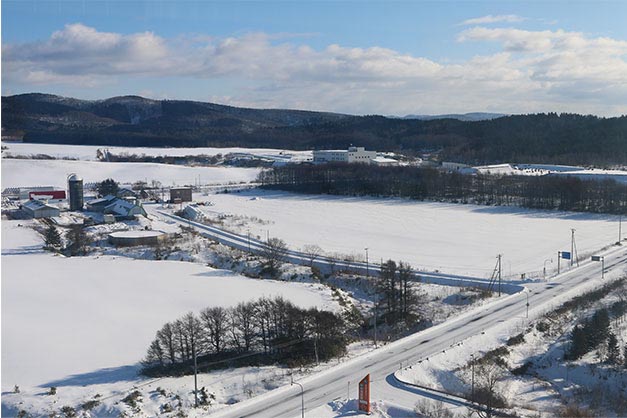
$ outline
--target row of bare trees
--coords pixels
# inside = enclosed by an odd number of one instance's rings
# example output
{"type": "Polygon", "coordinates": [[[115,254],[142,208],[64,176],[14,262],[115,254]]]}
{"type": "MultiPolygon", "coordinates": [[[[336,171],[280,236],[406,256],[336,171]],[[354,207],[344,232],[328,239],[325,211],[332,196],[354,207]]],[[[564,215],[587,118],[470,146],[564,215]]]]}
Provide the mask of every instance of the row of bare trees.
{"type": "Polygon", "coordinates": [[[243,302],[231,308],[209,307],[196,314],[191,312],[176,320],[165,324],[156,334],[155,338],[149,347],[144,362],[144,373],[148,375],[156,375],[186,372],[185,366],[190,364],[196,357],[200,363],[208,368],[216,363],[232,364],[233,359],[254,363],[283,362],[294,362],[300,364],[315,360],[324,360],[344,354],[347,341],[343,319],[332,312],[323,311],[316,308],[302,309],[281,297],[271,298],[261,298],[256,301],[243,302]]]}
{"type": "Polygon", "coordinates": [[[532,208],[611,213],[627,213],[627,185],[611,180],[584,180],[574,177],[561,176],[467,175],[428,168],[409,166],[380,167],[363,164],[332,163],[319,165],[291,164],[264,171],[258,176],[264,187],[301,192],[353,195],[402,196],[407,198],[491,205],[506,205],[532,208]]]}

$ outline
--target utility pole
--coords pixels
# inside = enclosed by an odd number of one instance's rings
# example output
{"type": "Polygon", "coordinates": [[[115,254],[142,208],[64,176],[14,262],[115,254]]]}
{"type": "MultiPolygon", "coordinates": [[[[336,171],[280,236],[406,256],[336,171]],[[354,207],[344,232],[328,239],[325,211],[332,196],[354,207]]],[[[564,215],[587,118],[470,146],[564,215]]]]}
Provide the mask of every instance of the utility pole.
{"type": "Polygon", "coordinates": [[[378,313],[377,309],[378,301],[378,294],[375,289],[375,304],[374,309],[375,313],[374,318],[374,341],[375,349],[377,346],[377,325],[378,313]]]}
{"type": "Polygon", "coordinates": [[[571,228],[571,260],[570,264],[572,267],[575,263],[575,258],[576,260],[577,266],[579,266],[578,259],[578,257],[576,257],[576,253],[575,232],[576,230],[573,228],[571,228]]]}
{"type": "Polygon", "coordinates": [[[499,254],[498,257],[498,273],[499,291],[499,296],[501,296],[501,284],[502,270],[501,266],[502,262],[502,254],[499,254]]]}
{"type": "Polygon", "coordinates": [[[366,264],[366,274],[368,278],[369,276],[369,266],[368,251],[368,247],[365,248],[366,264]]]}
{"type": "Polygon", "coordinates": [[[314,348],[316,361],[316,365],[319,365],[318,346],[317,348],[317,334],[314,339],[314,348]]]}
{"type": "Polygon", "coordinates": [[[471,401],[475,402],[474,401],[474,374],[475,370],[474,368],[475,364],[474,359],[474,354],[471,354],[471,368],[472,372],[471,387],[471,401]]]}
{"type": "Polygon", "coordinates": [[[560,273],[560,268],[561,262],[560,264],[561,258],[561,251],[558,251],[558,255],[557,257],[558,263],[558,267],[557,272],[559,276],[560,273]]]}
{"type": "Polygon", "coordinates": [[[195,408],[198,408],[198,398],[197,377],[197,355],[195,345],[195,343],[193,347],[194,367],[194,384],[195,408]]]}

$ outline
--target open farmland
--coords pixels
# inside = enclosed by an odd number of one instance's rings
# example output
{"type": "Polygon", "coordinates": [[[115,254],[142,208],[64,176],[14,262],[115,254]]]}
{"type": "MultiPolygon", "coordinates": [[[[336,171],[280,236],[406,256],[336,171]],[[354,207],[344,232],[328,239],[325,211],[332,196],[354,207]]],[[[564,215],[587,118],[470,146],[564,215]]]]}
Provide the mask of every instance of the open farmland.
{"type": "Polygon", "coordinates": [[[140,180],[145,181],[158,180],[165,186],[192,184],[199,183],[204,184],[249,182],[255,179],[259,172],[258,168],[218,167],[196,167],[151,163],[115,163],[88,161],[2,159],[2,188],[38,185],[47,185],[65,188],[67,175],[71,173],[76,173],[83,178],[86,183],[101,181],[106,178],[111,178],[122,183],[132,183],[140,180]]]}
{"type": "Polygon", "coordinates": [[[302,307],[318,307],[332,310],[337,308],[329,289],[317,285],[249,279],[227,271],[211,269],[200,264],[172,261],[154,261],[134,260],[123,257],[62,257],[43,252],[41,238],[23,222],[2,220],[2,391],[10,391],[16,383],[23,388],[36,385],[51,386],[80,385],[132,379],[135,375],[135,364],[142,359],[155,333],[165,322],[173,320],[190,311],[196,312],[208,306],[231,306],[243,301],[280,295],[302,307]]]}
{"type": "Polygon", "coordinates": [[[89,161],[96,161],[97,149],[106,150],[113,154],[145,155],[154,157],[163,156],[178,157],[176,156],[204,155],[211,156],[221,154],[240,153],[261,156],[278,156],[284,154],[288,154],[298,158],[312,158],[312,151],[299,151],[259,148],[243,148],[239,147],[223,148],[208,147],[190,148],[158,148],[136,147],[114,147],[95,145],[70,145],[3,142],[2,146],[6,147],[6,152],[12,156],[29,157],[38,154],[42,154],[61,159],[66,158],[89,161]]]}
{"type": "Polygon", "coordinates": [[[238,217],[221,216],[227,225],[245,235],[249,227],[252,235],[265,239],[267,235],[284,239],[291,248],[299,248],[307,244],[317,244],[328,253],[356,254],[363,256],[365,247],[369,248],[370,261],[378,262],[381,258],[408,261],[416,268],[489,278],[494,267],[497,254],[503,254],[503,273],[505,277],[519,278],[521,273],[537,277],[541,276],[545,259],[548,271],[557,269],[557,251],[570,251],[571,228],[575,228],[578,254],[582,257],[616,241],[618,232],[618,216],[532,210],[513,207],[493,207],[422,202],[403,199],[359,198],[296,194],[253,190],[235,194],[220,194],[207,197],[214,205],[199,207],[207,216],[242,215],[238,217]],[[268,221],[243,223],[243,216],[268,221]]]}

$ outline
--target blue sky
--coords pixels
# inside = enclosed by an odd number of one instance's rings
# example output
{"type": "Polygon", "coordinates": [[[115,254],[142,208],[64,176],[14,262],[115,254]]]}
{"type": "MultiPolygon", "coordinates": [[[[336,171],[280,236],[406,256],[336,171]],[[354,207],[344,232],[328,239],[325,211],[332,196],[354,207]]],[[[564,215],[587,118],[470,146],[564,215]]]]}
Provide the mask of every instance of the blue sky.
{"type": "Polygon", "coordinates": [[[216,2],[34,1],[2,1],[2,95],[38,91],[93,99],[126,94],[140,94],[151,97],[200,100],[255,107],[292,107],[363,114],[368,113],[394,114],[487,111],[514,113],[558,111],[612,115],[627,113],[627,2],[516,2],[422,1],[388,2],[352,1],[216,2]]]}

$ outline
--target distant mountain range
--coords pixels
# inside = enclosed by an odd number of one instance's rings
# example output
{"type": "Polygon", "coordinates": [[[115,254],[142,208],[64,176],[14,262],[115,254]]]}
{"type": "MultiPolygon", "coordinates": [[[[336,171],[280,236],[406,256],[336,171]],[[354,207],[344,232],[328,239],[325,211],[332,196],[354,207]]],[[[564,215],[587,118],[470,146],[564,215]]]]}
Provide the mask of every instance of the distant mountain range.
{"type": "Polygon", "coordinates": [[[135,96],[116,97],[103,100],[83,100],[44,94],[34,93],[2,97],[2,137],[22,138],[23,142],[98,145],[168,147],[233,146],[290,149],[314,149],[345,148],[352,144],[380,151],[398,151],[409,154],[437,154],[442,159],[478,164],[509,162],[549,163],[583,165],[627,165],[627,117],[607,118],[569,114],[504,115],[489,113],[474,113],[459,115],[388,117],[372,115],[356,116],[335,113],[280,109],[259,109],[241,108],[201,102],[176,100],[153,100],[135,96]]]}

